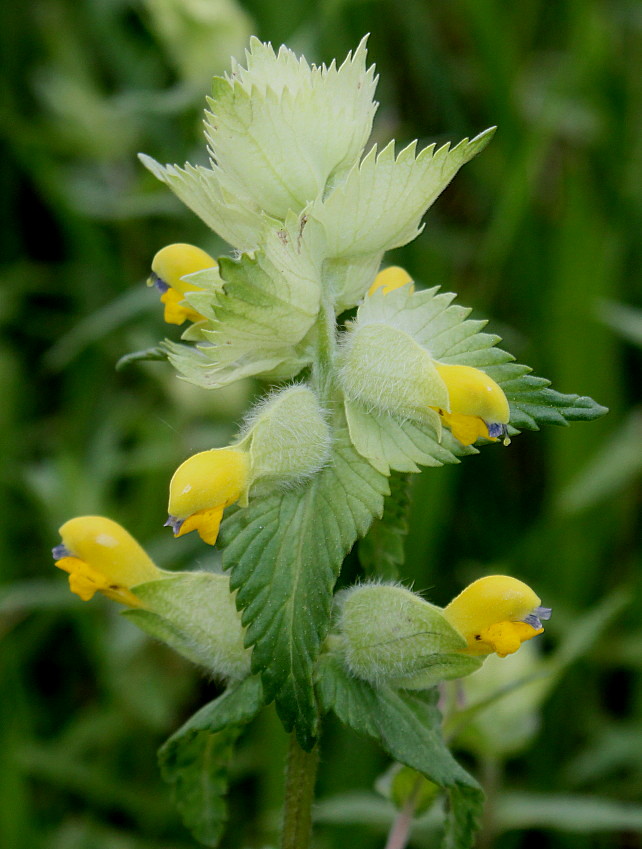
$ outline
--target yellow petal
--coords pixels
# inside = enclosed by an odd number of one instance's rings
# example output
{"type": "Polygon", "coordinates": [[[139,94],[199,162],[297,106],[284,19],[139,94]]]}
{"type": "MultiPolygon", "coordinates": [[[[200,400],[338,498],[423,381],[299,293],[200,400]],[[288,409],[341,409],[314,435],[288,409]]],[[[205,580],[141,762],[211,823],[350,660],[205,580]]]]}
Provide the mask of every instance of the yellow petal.
{"type": "MultiPolygon", "coordinates": [[[[412,279],[408,273],[402,268],[398,266],[391,266],[378,273],[368,292],[368,296],[374,294],[377,290],[382,289],[384,295],[389,293],[409,283],[413,283],[412,279]]],[[[414,291],[414,285],[411,285],[411,291],[414,291]]]]}
{"type": "Polygon", "coordinates": [[[64,523],[60,530],[60,534],[64,548],[70,556],[61,558],[56,565],[69,572],[68,565],[75,566],[76,559],[85,565],[85,569],[74,568],[75,572],[91,580],[101,592],[111,587],[132,587],[159,578],[162,573],[131,535],[119,524],[102,516],[79,516],[64,523]]]}
{"type": "Polygon", "coordinates": [[[475,651],[469,650],[470,654],[486,654],[494,652],[500,657],[504,657],[517,651],[522,643],[542,633],[545,629],[541,628],[537,629],[524,622],[517,622],[508,621],[496,623],[480,633],[476,639],[475,651]]]}
{"type": "Polygon", "coordinates": [[[142,602],[125,587],[114,583],[110,584],[106,576],[95,569],[89,564],[76,557],[65,557],[55,562],[55,566],[69,573],[69,582],[70,590],[84,601],[90,601],[97,591],[112,599],[132,607],[142,607],[142,602]]]}
{"type": "Polygon", "coordinates": [[[152,261],[152,272],[165,284],[180,293],[184,294],[189,291],[201,291],[199,287],[184,281],[183,278],[188,275],[209,268],[215,267],[217,263],[211,256],[201,249],[190,244],[176,243],[167,246],[158,251],[152,261]]]}
{"type": "Polygon", "coordinates": [[[220,525],[225,507],[220,506],[215,508],[198,511],[187,518],[182,524],[175,536],[179,537],[192,531],[197,530],[200,537],[203,541],[213,546],[217,539],[220,525]]]}
{"type": "Polygon", "coordinates": [[[502,389],[491,377],[479,369],[461,365],[448,365],[440,363],[435,363],[435,367],[446,385],[449,394],[450,408],[448,412],[481,418],[486,423],[508,424],[510,416],[510,410],[508,402],[502,389]]]}
{"type": "Polygon", "coordinates": [[[444,609],[443,614],[448,621],[467,641],[467,652],[471,654],[487,654],[496,650],[493,645],[499,645],[500,652],[506,654],[516,650],[524,639],[534,636],[541,631],[522,621],[540,606],[540,599],[528,585],[510,576],[495,575],[482,578],[469,585],[444,609]],[[515,645],[517,636],[520,641],[515,645]]]}
{"type": "Polygon", "coordinates": [[[221,448],[197,453],[184,462],[176,471],[171,479],[168,510],[169,515],[180,519],[187,519],[197,513],[215,508],[223,508],[237,501],[248,487],[250,466],[248,453],[240,449],[230,448],[221,448]]]}
{"type": "Polygon", "coordinates": [[[181,325],[187,320],[194,322],[201,321],[204,317],[190,306],[184,299],[183,295],[172,288],[170,288],[161,295],[160,300],[164,305],[164,319],[166,323],[181,325]]]}
{"type": "Polygon", "coordinates": [[[473,444],[479,437],[495,441],[497,439],[489,436],[488,427],[482,418],[474,416],[469,416],[458,413],[449,413],[440,409],[438,411],[444,425],[450,429],[452,433],[462,445],[467,446],[473,444]]]}

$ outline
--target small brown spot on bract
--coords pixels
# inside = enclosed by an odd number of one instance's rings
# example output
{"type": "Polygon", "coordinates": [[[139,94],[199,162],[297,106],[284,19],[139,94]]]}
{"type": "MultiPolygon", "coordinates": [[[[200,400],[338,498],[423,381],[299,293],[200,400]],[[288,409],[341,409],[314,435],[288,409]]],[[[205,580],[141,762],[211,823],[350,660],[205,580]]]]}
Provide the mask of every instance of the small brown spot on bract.
{"type": "Polygon", "coordinates": [[[282,229],[277,231],[277,235],[280,240],[285,247],[287,245],[289,241],[287,232],[282,229]]]}
{"type": "Polygon", "coordinates": [[[304,229],[309,219],[306,213],[301,216],[300,225],[297,245],[299,252],[300,250],[302,237],[304,229]]]}

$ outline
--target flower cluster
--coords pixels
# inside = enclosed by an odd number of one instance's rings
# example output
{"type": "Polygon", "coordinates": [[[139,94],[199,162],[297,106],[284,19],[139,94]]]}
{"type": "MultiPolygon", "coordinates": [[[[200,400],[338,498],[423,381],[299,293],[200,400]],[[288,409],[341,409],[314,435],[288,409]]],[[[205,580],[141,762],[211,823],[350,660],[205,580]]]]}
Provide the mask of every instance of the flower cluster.
{"type": "MultiPolygon", "coordinates": [[[[339,66],[311,66],[288,51],[252,40],[245,67],[234,62],[231,75],[216,79],[205,120],[210,166],[163,166],[144,156],[143,163],[234,249],[217,261],[199,247],[181,243],[162,248],[153,258],[148,283],[160,290],[166,323],[184,326],[181,343],[166,339],[163,349],[181,376],[206,389],[255,376],[273,388],[249,413],[236,441],[192,455],[179,466],[169,484],[168,525],[177,537],[196,530],[205,543],[215,545],[226,509],[241,511],[276,493],[311,492],[330,467],[336,493],[368,508],[367,520],[336,516],[325,545],[338,562],[381,509],[386,475],[452,462],[483,444],[508,440],[512,411],[505,388],[515,375],[504,367],[510,359],[449,294],[422,288],[400,267],[381,268],[385,251],[408,243],[420,232],[424,213],[460,168],[489,143],[493,129],[453,146],[430,146],[417,153],[414,142],[396,154],[394,144],[365,150],[376,108],[374,68],[366,65],[365,41],[339,66]],[[370,503],[358,490],[365,482],[362,465],[376,481],[377,500],[370,503]]],[[[422,686],[472,670],[487,653],[507,654],[541,631],[539,599],[521,582],[497,576],[472,585],[442,611],[400,587],[368,586],[357,588],[343,601],[339,628],[345,661],[354,674],[370,680],[393,678],[402,686],[422,686]]],[[[202,618],[184,622],[178,600],[173,613],[168,593],[182,587],[176,598],[192,598],[193,584],[158,569],[124,529],[101,517],[80,517],[61,527],[62,543],[53,550],[57,566],[69,572],[71,589],[87,601],[97,590],[141,613],[136,620],[199,661],[226,641],[202,618]]],[[[233,677],[248,669],[239,617],[228,608],[217,619],[230,625],[229,663],[217,661],[217,671],[233,677]]],[[[209,579],[216,597],[232,599],[227,578],[209,579]]],[[[323,621],[314,636],[327,634],[330,621],[323,621]]]]}

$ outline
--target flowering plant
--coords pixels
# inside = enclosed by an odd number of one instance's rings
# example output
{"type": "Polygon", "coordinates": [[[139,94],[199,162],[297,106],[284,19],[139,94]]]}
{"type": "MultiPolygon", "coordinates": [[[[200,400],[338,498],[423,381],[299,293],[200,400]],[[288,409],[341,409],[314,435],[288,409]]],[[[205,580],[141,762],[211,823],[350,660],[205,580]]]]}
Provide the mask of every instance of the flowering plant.
{"type": "Polygon", "coordinates": [[[226,767],[237,735],[265,704],[274,701],[285,730],[293,732],[286,796],[283,846],[307,846],[310,804],[292,804],[293,797],[311,799],[318,739],[323,715],[331,711],[356,731],[374,737],[393,758],[431,780],[449,796],[444,846],[470,846],[483,801],[479,785],[453,758],[441,735],[434,685],[476,671],[490,653],[505,656],[539,633],[550,612],[528,586],[510,576],[488,576],[472,584],[442,610],[394,581],[387,549],[363,549],[364,583],[333,595],[343,561],[357,540],[395,514],[401,476],[450,463],[496,442],[507,445],[520,429],[596,418],[605,411],[589,398],[559,394],[497,346],[499,339],[437,287],[420,289],[401,268],[381,268],[384,252],[408,243],[421,233],[423,215],[458,170],[492,140],[493,128],[453,146],[366,148],[376,107],[374,67],[367,67],[365,39],[341,66],[317,67],[253,38],[244,66],[234,61],[231,74],[215,80],[205,120],[210,166],[163,166],[143,155],[144,164],[234,249],[216,261],[197,246],[167,245],[153,257],[150,282],[160,290],[166,322],[186,326],[180,343],[166,339],[161,350],[182,377],[206,390],[254,376],[272,388],[250,412],[235,443],[192,455],[177,470],[169,485],[168,524],[177,536],[196,530],[205,544],[222,543],[224,574],[209,572],[172,573],[159,570],[126,531],[103,517],[79,517],[61,527],[62,543],[53,550],[58,566],[69,573],[71,589],[87,600],[97,590],[128,606],[127,617],[228,684],[223,694],[190,719],[162,748],[161,763],[186,823],[206,845],[218,844],[225,820],[226,767]]]}

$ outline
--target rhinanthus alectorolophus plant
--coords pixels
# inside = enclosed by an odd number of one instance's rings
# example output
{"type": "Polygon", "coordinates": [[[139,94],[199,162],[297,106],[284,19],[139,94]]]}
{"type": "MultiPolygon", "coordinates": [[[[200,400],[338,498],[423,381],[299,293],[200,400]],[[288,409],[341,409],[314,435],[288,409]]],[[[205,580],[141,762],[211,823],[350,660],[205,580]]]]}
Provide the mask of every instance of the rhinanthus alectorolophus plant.
{"type": "Polygon", "coordinates": [[[420,289],[402,268],[381,268],[384,252],[411,242],[422,231],[422,216],[459,170],[491,141],[493,128],[452,146],[366,148],[376,108],[374,67],[367,67],[365,39],[341,66],[313,66],[289,51],[252,39],[245,66],[233,61],[231,74],[215,79],[204,121],[210,166],[162,166],[146,155],[141,161],[232,248],[218,260],[187,243],[166,246],[153,257],[149,282],[160,291],[167,323],[183,326],[182,342],[164,340],[160,349],[182,378],[208,390],[253,376],[271,388],[250,412],[235,443],[189,456],[169,482],[168,524],[176,537],[196,530],[205,544],[222,543],[225,575],[209,571],[169,572],[159,569],[125,529],[105,517],[81,516],[64,523],[55,565],[68,572],[71,589],[86,601],[98,591],[126,605],[125,616],[227,684],[224,693],[192,717],[161,749],[161,765],[186,824],[203,844],[217,846],[225,822],[226,769],[237,735],[265,704],[274,701],[285,730],[293,732],[286,792],[283,846],[307,846],[317,741],[324,713],[331,711],[356,731],[374,737],[393,758],[431,780],[448,795],[443,845],[470,846],[484,798],[477,783],[453,758],[441,735],[435,685],[477,670],[490,653],[505,656],[539,633],[550,612],[531,588],[514,577],[498,575],[478,579],[442,610],[394,581],[394,576],[363,548],[364,582],[332,596],[342,563],[358,538],[400,506],[400,477],[453,462],[499,440],[507,445],[520,429],[596,418],[605,410],[589,398],[559,394],[496,345],[500,340],[437,286],[420,289]]]}

